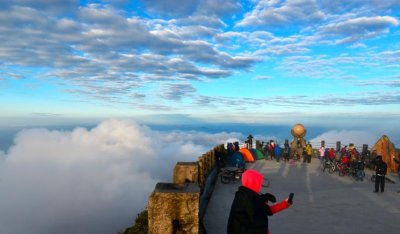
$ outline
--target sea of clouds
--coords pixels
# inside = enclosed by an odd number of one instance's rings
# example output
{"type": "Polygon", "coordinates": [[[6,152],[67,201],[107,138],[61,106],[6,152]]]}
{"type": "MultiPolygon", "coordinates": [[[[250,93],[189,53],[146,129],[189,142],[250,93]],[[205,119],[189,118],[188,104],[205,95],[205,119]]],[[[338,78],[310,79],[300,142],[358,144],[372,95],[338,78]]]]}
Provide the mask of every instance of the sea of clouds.
{"type": "Polygon", "coordinates": [[[176,131],[164,132],[156,131],[132,121],[111,119],[102,122],[92,129],[76,128],[71,131],[59,131],[40,128],[22,130],[16,135],[13,146],[6,152],[0,151],[0,233],[14,234],[19,233],[41,234],[60,233],[89,234],[116,233],[133,224],[134,219],[139,212],[145,208],[147,201],[157,182],[171,182],[173,168],[177,161],[196,161],[198,157],[218,144],[225,143],[227,139],[244,138],[240,133],[221,133],[213,134],[191,131],[176,131]]]}
{"type": "MultiPolygon", "coordinates": [[[[356,130],[331,130],[320,135],[310,140],[312,142],[316,142],[320,143],[323,139],[326,143],[326,147],[332,147],[336,150],[336,142],[339,141],[341,142],[341,146],[348,145],[351,143],[358,149],[362,149],[363,144],[367,144],[369,148],[372,148],[379,138],[380,136],[375,134],[368,131],[356,130]]],[[[317,144],[313,147],[318,146],[317,144]]]]}
{"type": "MultiPolygon", "coordinates": [[[[14,143],[6,152],[0,151],[0,233],[14,234],[19,233],[42,234],[65,233],[83,234],[117,233],[132,224],[137,214],[145,208],[147,201],[157,182],[171,182],[173,168],[177,161],[196,161],[198,157],[218,144],[243,140],[248,136],[242,133],[232,132],[209,133],[198,131],[156,131],[130,120],[108,119],[89,129],[78,127],[70,131],[50,130],[43,128],[24,129],[15,136],[14,143]]],[[[318,143],[322,140],[330,143],[339,140],[344,144],[353,143],[357,146],[367,143],[371,148],[380,136],[364,131],[335,131],[323,133],[309,140],[318,143]]],[[[255,135],[255,139],[269,140],[272,136],[255,135]]]]}

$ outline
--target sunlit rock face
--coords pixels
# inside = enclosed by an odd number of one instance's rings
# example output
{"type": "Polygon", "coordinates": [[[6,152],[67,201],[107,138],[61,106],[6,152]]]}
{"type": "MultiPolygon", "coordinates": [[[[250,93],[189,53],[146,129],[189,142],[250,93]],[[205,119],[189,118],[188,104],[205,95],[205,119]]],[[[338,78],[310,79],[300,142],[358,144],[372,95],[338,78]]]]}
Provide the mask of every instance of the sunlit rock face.
{"type": "Polygon", "coordinates": [[[395,146],[386,135],[383,135],[375,144],[371,150],[371,155],[374,159],[377,155],[381,155],[384,162],[386,162],[388,166],[388,172],[390,171],[392,172],[397,171],[398,166],[394,161],[393,157],[395,157],[399,160],[399,156],[397,154],[395,146]]]}

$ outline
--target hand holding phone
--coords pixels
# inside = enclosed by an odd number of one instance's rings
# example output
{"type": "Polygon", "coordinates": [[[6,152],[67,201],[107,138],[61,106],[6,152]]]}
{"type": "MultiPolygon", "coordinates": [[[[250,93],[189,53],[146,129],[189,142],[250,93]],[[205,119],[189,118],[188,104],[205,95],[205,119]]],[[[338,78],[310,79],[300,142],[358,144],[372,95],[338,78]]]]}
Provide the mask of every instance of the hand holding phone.
{"type": "Polygon", "coordinates": [[[290,193],[289,196],[288,203],[290,204],[294,203],[293,202],[294,193],[290,193]]]}

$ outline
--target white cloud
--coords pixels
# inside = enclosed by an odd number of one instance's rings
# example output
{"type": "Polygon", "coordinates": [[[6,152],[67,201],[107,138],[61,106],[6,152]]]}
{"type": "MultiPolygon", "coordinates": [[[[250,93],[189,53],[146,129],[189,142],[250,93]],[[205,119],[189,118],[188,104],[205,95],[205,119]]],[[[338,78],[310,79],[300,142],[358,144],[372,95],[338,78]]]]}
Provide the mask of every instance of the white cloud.
{"type": "Polygon", "coordinates": [[[291,25],[294,23],[298,23],[319,21],[325,19],[325,14],[319,10],[317,4],[315,0],[296,0],[280,2],[276,1],[263,0],[259,2],[252,12],[245,15],[244,19],[237,23],[237,26],[284,26],[291,25]]]}
{"type": "Polygon", "coordinates": [[[272,79],[272,76],[264,75],[259,75],[253,78],[255,80],[267,80],[272,79]]]}
{"type": "Polygon", "coordinates": [[[170,133],[156,132],[146,127],[127,120],[107,120],[92,129],[76,128],[71,131],[50,131],[46,129],[27,129],[18,133],[14,144],[7,153],[0,151],[0,233],[30,233],[34,234],[61,233],[116,233],[132,224],[134,218],[146,205],[149,196],[157,182],[170,182],[172,178],[172,170],[177,161],[196,161],[199,156],[218,144],[223,144],[230,134],[226,133],[212,134],[193,132],[174,132],[170,133]]]}
{"type": "Polygon", "coordinates": [[[377,140],[377,135],[372,133],[372,132],[367,131],[355,130],[344,130],[340,131],[335,130],[327,132],[326,132],[310,140],[312,142],[315,144],[319,144],[323,139],[326,143],[326,147],[331,147],[336,148],[336,142],[339,141],[341,142],[342,146],[347,145],[351,143],[353,143],[357,149],[361,148],[363,144],[367,144],[370,148],[374,145],[377,140]]]}
{"type": "Polygon", "coordinates": [[[353,18],[349,19],[339,22],[335,22],[322,27],[322,32],[329,34],[345,37],[337,41],[338,44],[348,43],[352,43],[364,39],[373,38],[388,32],[391,26],[398,26],[399,22],[396,18],[389,16],[378,16],[374,17],[365,17],[353,18]]]}
{"type": "MultiPolygon", "coordinates": [[[[0,9],[0,34],[4,39],[0,45],[0,61],[4,63],[3,73],[7,74],[4,79],[13,79],[13,77],[24,77],[21,70],[11,73],[5,71],[17,67],[33,67],[41,69],[41,75],[29,74],[33,79],[41,79],[51,77],[64,83],[69,86],[67,93],[82,97],[115,104],[114,96],[127,97],[143,91],[146,96],[155,91],[146,84],[156,79],[162,82],[166,80],[198,80],[230,77],[234,70],[253,67],[255,63],[260,62],[257,58],[234,51],[219,50],[212,44],[213,36],[226,24],[217,16],[238,8],[234,1],[224,2],[224,9],[219,8],[215,1],[190,1],[199,6],[194,9],[204,13],[209,9],[218,14],[196,15],[174,19],[159,19],[156,15],[145,18],[112,4],[85,4],[78,6],[69,0],[63,0],[69,6],[57,18],[42,9],[51,9],[51,1],[44,0],[36,3],[21,1],[12,2],[8,8],[0,9]],[[170,63],[176,58],[180,58],[182,62],[170,63]],[[131,83],[122,89],[120,83],[131,83]],[[107,88],[102,88],[106,82],[107,88]]],[[[152,1],[150,7],[162,9],[167,6],[181,13],[191,9],[193,5],[186,2],[177,5],[170,1],[152,1]]],[[[139,107],[138,103],[130,102],[129,104],[139,107]]],[[[56,4],[60,10],[62,4],[56,4]]]]}
{"type": "Polygon", "coordinates": [[[180,101],[183,97],[187,96],[187,94],[193,93],[197,90],[189,83],[178,83],[174,84],[166,84],[163,86],[163,90],[161,92],[161,96],[162,96],[166,99],[177,101],[180,101]]]}
{"type": "Polygon", "coordinates": [[[143,1],[144,4],[149,12],[172,17],[184,17],[190,15],[215,15],[221,17],[228,15],[230,15],[240,9],[240,5],[236,3],[236,0],[173,0],[155,0],[151,1],[143,1]]]}

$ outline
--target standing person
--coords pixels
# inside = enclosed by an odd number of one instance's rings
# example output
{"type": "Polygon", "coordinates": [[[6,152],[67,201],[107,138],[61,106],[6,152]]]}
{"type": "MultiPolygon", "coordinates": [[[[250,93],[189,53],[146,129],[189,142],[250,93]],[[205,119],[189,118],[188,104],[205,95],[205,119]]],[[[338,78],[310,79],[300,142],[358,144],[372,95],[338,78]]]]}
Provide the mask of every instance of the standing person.
{"type": "Polygon", "coordinates": [[[346,144],[340,151],[342,158],[345,154],[346,156],[348,152],[347,146],[346,144]]]}
{"type": "Polygon", "coordinates": [[[361,158],[358,158],[357,162],[355,164],[356,180],[357,181],[363,181],[363,179],[365,176],[364,169],[365,165],[364,161],[361,160],[361,158]]]}
{"type": "Polygon", "coordinates": [[[265,154],[265,159],[269,159],[268,158],[270,154],[270,149],[269,151],[270,146],[269,142],[267,142],[264,148],[265,154]]]}
{"type": "Polygon", "coordinates": [[[281,157],[282,153],[281,147],[277,144],[275,146],[274,152],[275,150],[275,157],[277,162],[279,162],[281,157]]]}
{"type": "Polygon", "coordinates": [[[263,175],[255,170],[249,169],[242,174],[242,186],[239,187],[235,195],[231,208],[228,221],[227,232],[229,234],[265,234],[269,233],[268,224],[268,217],[283,210],[288,208],[291,204],[286,199],[274,205],[269,205],[267,201],[276,202],[276,199],[274,195],[268,193],[264,194],[260,194],[261,187],[263,179],[263,175]]]}
{"type": "Polygon", "coordinates": [[[289,144],[290,143],[286,142],[284,144],[284,150],[283,152],[284,160],[289,161],[290,149],[289,144]]]}
{"type": "Polygon", "coordinates": [[[373,162],[375,166],[376,177],[375,184],[375,188],[374,192],[376,193],[379,192],[379,187],[382,194],[384,192],[385,184],[385,178],[387,171],[387,164],[382,160],[382,156],[380,155],[378,155],[373,161],[373,162]]]}
{"type": "Polygon", "coordinates": [[[335,152],[334,148],[330,148],[329,153],[329,158],[332,162],[335,158],[335,152]]]}
{"type": "Polygon", "coordinates": [[[310,142],[308,142],[305,149],[306,155],[307,163],[310,163],[311,162],[312,152],[313,154],[312,144],[311,146],[310,142]]]}
{"type": "Polygon", "coordinates": [[[275,144],[273,140],[270,140],[270,145],[269,149],[271,158],[271,161],[274,157],[275,159],[275,144]]]}
{"type": "Polygon", "coordinates": [[[324,146],[321,146],[319,149],[319,158],[322,162],[324,159],[325,154],[325,150],[324,146]]]}

